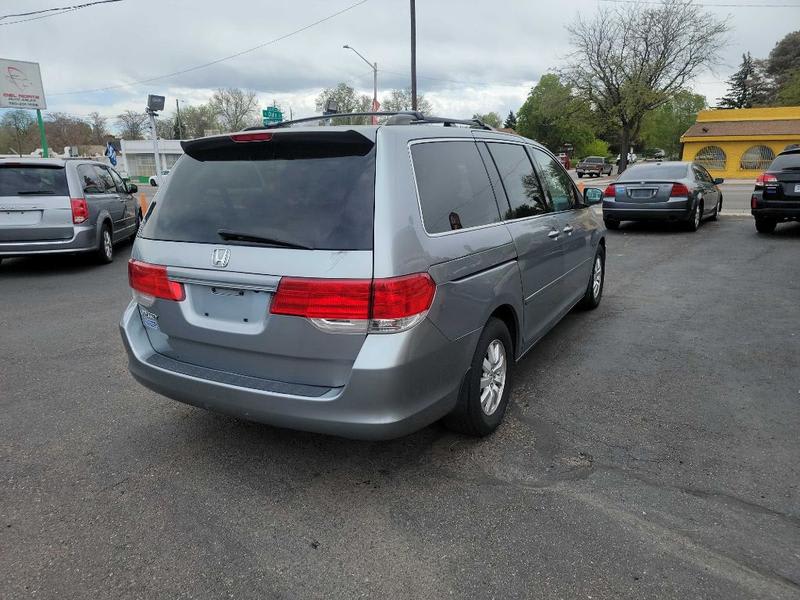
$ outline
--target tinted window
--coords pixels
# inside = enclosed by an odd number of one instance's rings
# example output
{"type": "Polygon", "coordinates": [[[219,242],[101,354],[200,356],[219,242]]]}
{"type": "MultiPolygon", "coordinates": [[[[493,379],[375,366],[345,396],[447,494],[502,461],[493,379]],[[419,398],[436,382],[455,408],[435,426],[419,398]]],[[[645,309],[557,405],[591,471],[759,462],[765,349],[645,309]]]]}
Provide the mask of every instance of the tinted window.
{"type": "Polygon", "coordinates": [[[704,168],[699,166],[694,166],[695,177],[699,182],[709,183],[713,184],[713,180],[704,168]]]}
{"type": "Polygon", "coordinates": [[[777,156],[767,170],[773,172],[787,169],[800,169],[800,153],[792,153],[777,156]]]}
{"type": "Polygon", "coordinates": [[[99,179],[102,184],[105,191],[108,192],[117,192],[116,186],[112,177],[107,169],[103,167],[95,166],[99,179]]]}
{"type": "Polygon", "coordinates": [[[549,193],[555,211],[559,211],[568,210],[574,207],[578,202],[575,189],[572,183],[571,177],[565,171],[559,161],[542,151],[534,148],[532,150],[541,171],[543,182],[549,193]]]}
{"type": "Polygon", "coordinates": [[[513,144],[487,143],[488,147],[502,179],[510,207],[504,215],[504,219],[511,219],[527,217],[550,212],[546,199],[525,148],[521,145],[513,144]]]}
{"type": "Polygon", "coordinates": [[[115,185],[117,192],[123,193],[127,191],[126,187],[122,179],[117,172],[112,169],[108,169],[111,175],[115,185]]]}
{"type": "Polygon", "coordinates": [[[69,195],[65,171],[64,167],[45,167],[33,165],[8,165],[0,164],[0,196],[31,195],[52,195],[65,196],[69,195]]]}
{"type": "Polygon", "coordinates": [[[101,181],[100,176],[96,168],[92,165],[79,165],[77,170],[84,193],[91,194],[100,194],[105,192],[105,184],[101,181]]]}
{"type": "Polygon", "coordinates": [[[499,222],[500,216],[490,181],[474,141],[417,143],[411,149],[425,228],[428,233],[437,233],[499,222]]]}
{"type": "Polygon", "coordinates": [[[645,164],[629,167],[618,179],[618,181],[629,181],[638,180],[642,181],[653,180],[668,180],[685,179],[688,175],[688,166],[685,164],[645,164]]]}
{"type": "MultiPolygon", "coordinates": [[[[219,230],[270,238],[315,249],[340,250],[372,249],[375,159],[374,144],[355,132],[335,133],[305,134],[277,133],[272,141],[259,143],[234,143],[217,137],[190,145],[171,171],[168,186],[164,188],[142,230],[142,236],[151,239],[207,243],[223,243],[219,230]]],[[[227,241],[233,244],[248,244],[244,241],[227,241]]]]}

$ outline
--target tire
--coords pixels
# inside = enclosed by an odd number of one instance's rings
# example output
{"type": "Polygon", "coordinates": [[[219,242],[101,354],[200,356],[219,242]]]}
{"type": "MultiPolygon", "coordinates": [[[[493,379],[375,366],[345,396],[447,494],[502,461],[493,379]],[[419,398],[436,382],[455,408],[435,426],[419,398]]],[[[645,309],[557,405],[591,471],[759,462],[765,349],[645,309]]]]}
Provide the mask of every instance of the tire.
{"type": "Polygon", "coordinates": [[[773,219],[763,218],[755,218],[755,225],[758,232],[764,234],[768,234],[774,232],[777,224],[777,221],[773,219]]]}
{"type": "Polygon", "coordinates": [[[608,219],[604,219],[604,223],[607,229],[610,230],[618,230],[620,226],[620,221],[612,220],[608,219]]]}
{"type": "Polygon", "coordinates": [[[151,186],[153,187],[157,187],[158,185],[157,180],[156,180],[153,178],[152,177],[149,181],[151,186]]]}
{"type": "Polygon", "coordinates": [[[485,436],[491,434],[501,423],[507,408],[511,390],[514,361],[514,350],[509,331],[504,322],[492,316],[487,323],[478,341],[469,371],[465,377],[456,407],[444,420],[444,425],[455,431],[474,436],[485,436]],[[491,367],[490,356],[498,356],[498,366],[491,367]],[[490,382],[488,386],[481,388],[482,379],[490,382]],[[482,390],[494,390],[488,392],[482,401],[482,390]],[[505,366],[504,374],[500,373],[499,366],[505,366]],[[495,373],[491,376],[491,368],[495,368],[495,373]]]}
{"type": "Polygon", "coordinates": [[[578,178],[579,178],[579,179],[583,177],[583,173],[576,173],[578,178]]]}
{"type": "Polygon", "coordinates": [[[702,201],[696,204],[694,209],[685,224],[686,230],[690,232],[696,232],[699,228],[702,221],[703,204],[702,201]]]}
{"type": "Polygon", "coordinates": [[[592,310],[598,307],[602,298],[605,274],[605,248],[600,244],[594,258],[592,269],[584,296],[579,302],[578,307],[584,310],[592,310]]]}
{"type": "Polygon", "coordinates": [[[130,237],[131,243],[135,240],[142,222],[142,215],[141,210],[138,210],[137,213],[134,230],[130,237]]]}
{"type": "Polygon", "coordinates": [[[96,259],[101,264],[108,264],[113,262],[113,240],[111,226],[106,222],[101,229],[100,238],[96,252],[96,259]]]}

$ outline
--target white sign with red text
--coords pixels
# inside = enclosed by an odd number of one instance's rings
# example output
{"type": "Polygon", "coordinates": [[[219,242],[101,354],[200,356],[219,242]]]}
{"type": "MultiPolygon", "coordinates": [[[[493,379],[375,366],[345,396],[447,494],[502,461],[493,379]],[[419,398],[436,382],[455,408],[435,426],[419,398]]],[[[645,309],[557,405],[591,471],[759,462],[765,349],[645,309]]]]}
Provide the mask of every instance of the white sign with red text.
{"type": "Polygon", "coordinates": [[[43,109],[47,107],[38,63],[5,59],[0,59],[0,108],[43,109]]]}

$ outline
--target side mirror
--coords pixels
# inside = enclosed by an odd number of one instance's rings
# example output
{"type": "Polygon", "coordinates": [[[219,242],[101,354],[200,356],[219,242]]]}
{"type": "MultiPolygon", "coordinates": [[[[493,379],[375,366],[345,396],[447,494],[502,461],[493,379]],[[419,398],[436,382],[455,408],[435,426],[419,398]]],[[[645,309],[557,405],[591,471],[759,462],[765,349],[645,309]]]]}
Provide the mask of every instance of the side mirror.
{"type": "Polygon", "coordinates": [[[715,178],[714,180],[714,184],[717,185],[724,183],[724,178],[715,178]]]}
{"type": "Polygon", "coordinates": [[[588,187],[584,189],[583,195],[585,203],[590,206],[595,205],[601,203],[603,196],[603,190],[596,188],[588,187]]]}
{"type": "Polygon", "coordinates": [[[128,183],[128,193],[134,194],[133,193],[138,193],[138,187],[137,185],[132,183],[128,183]]]}

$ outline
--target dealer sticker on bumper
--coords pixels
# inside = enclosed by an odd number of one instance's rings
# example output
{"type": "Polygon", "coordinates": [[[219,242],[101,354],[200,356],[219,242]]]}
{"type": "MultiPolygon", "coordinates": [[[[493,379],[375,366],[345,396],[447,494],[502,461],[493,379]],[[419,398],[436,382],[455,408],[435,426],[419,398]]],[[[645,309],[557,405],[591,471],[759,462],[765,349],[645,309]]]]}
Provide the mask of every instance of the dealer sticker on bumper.
{"type": "Polygon", "coordinates": [[[155,330],[159,330],[158,319],[157,315],[151,312],[140,306],[139,309],[141,317],[143,324],[147,327],[155,330]]]}

